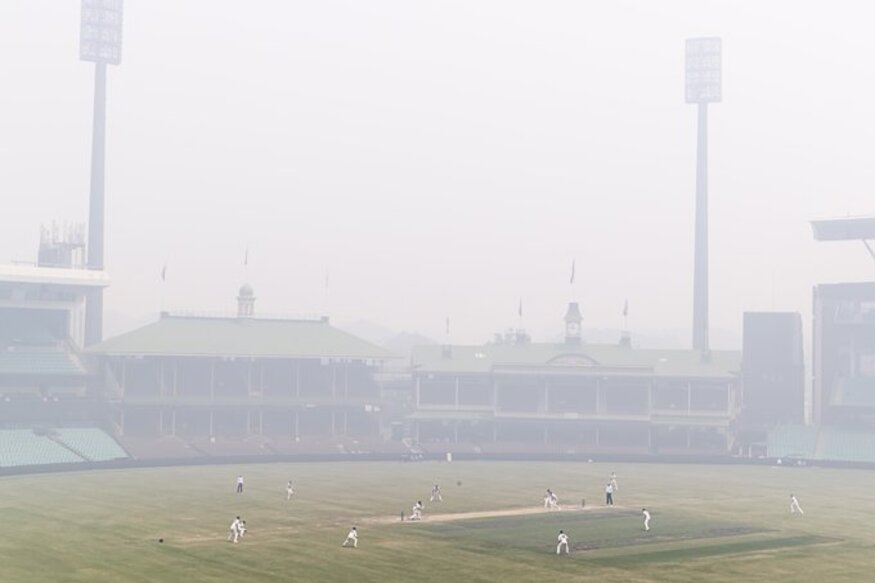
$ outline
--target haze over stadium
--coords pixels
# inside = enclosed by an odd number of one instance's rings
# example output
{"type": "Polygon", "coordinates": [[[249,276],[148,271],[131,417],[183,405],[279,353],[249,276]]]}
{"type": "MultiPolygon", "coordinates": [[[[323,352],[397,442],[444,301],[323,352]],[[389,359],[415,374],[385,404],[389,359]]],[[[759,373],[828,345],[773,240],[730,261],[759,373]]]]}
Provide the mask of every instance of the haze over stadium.
{"type": "MultiPolygon", "coordinates": [[[[449,314],[454,342],[480,342],[515,322],[518,299],[523,297],[525,325],[536,337],[556,337],[572,258],[578,260],[578,295],[590,327],[617,329],[627,296],[634,329],[686,347],[690,330],[695,112],[683,103],[685,37],[721,35],[724,45],[724,97],[710,113],[711,319],[716,347],[738,346],[742,310],[775,308],[803,312],[810,308],[810,286],[819,281],[847,281],[870,269],[867,257],[843,256],[810,241],[809,219],[870,213],[872,171],[866,146],[875,132],[870,100],[875,82],[864,61],[873,48],[857,2],[839,2],[825,20],[821,3],[771,2],[752,15],[732,2],[606,3],[436,2],[259,2],[256,8],[223,1],[177,3],[157,1],[126,6],[123,65],[110,69],[108,94],[107,265],[115,283],[107,292],[107,333],[119,333],[153,318],[161,306],[177,309],[226,310],[228,293],[242,283],[244,250],[251,249],[247,280],[258,289],[264,313],[330,313],[336,323],[370,322],[440,338],[449,314]],[[163,290],[159,274],[168,264],[163,290]]],[[[32,259],[37,225],[53,220],[85,222],[93,70],[77,60],[79,4],[11,1],[0,7],[4,87],[1,187],[16,200],[16,219],[6,218],[0,236],[5,261],[32,259]]]]}
{"type": "Polygon", "coordinates": [[[94,0],[53,4],[10,0],[0,5],[0,73],[10,82],[0,97],[0,185],[6,212],[0,214],[0,511],[16,533],[0,539],[3,581],[250,580],[378,581],[501,580],[814,580],[869,577],[875,455],[875,224],[871,203],[875,78],[866,59],[875,47],[867,26],[875,12],[859,4],[696,2],[342,2],[321,3],[94,0]]]}

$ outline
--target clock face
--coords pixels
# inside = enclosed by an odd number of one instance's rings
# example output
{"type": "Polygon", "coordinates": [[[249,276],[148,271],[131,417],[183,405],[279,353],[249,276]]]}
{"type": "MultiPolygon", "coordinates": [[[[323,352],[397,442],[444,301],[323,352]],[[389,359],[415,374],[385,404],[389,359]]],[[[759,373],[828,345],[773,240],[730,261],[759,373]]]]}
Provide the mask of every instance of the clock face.
{"type": "Polygon", "coordinates": [[[579,327],[577,323],[568,323],[567,329],[570,334],[575,334],[579,331],[579,327]]]}

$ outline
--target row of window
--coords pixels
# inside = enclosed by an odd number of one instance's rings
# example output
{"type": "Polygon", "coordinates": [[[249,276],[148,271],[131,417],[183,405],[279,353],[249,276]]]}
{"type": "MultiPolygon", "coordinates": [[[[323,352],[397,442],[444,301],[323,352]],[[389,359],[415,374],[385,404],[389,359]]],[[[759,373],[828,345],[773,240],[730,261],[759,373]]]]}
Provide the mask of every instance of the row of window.
{"type": "Polygon", "coordinates": [[[418,397],[420,406],[482,407],[511,412],[566,412],[595,413],[599,411],[624,412],[632,413],[652,410],[672,410],[727,411],[729,407],[729,392],[726,385],[697,386],[691,389],[674,386],[655,387],[619,385],[607,386],[600,390],[593,386],[574,387],[558,386],[547,389],[529,386],[500,386],[494,390],[489,386],[471,386],[455,388],[444,383],[421,382],[418,397]]]}

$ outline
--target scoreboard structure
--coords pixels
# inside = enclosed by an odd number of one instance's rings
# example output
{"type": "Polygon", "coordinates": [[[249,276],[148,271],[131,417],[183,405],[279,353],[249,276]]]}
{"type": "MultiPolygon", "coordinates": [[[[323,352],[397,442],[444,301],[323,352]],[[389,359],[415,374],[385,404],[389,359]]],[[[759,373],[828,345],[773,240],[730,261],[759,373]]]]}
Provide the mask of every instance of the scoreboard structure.
{"type": "MultiPolygon", "coordinates": [[[[868,427],[875,426],[875,281],[820,284],[813,289],[813,415],[815,423],[854,425],[868,427]]],[[[870,240],[875,239],[875,217],[853,217],[841,219],[814,221],[812,225],[815,241],[837,241],[860,240],[870,254],[875,258],[870,240]]]]}

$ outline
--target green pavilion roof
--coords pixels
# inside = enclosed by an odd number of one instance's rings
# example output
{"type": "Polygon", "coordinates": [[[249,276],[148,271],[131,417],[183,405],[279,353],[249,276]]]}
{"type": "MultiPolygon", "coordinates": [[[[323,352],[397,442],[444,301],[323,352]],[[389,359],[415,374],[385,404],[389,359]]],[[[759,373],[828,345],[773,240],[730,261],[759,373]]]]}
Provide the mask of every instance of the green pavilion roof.
{"type": "Polygon", "coordinates": [[[106,355],[157,356],[255,357],[260,358],[326,358],[376,360],[395,358],[389,351],[329,325],[328,319],[313,319],[309,320],[178,316],[163,314],[158,321],[102,342],[87,349],[89,353],[106,355]]]}
{"type": "Polygon", "coordinates": [[[635,349],[627,346],[606,344],[522,343],[518,344],[490,344],[475,346],[420,346],[413,349],[412,362],[415,371],[438,373],[471,373],[500,372],[534,368],[561,371],[588,369],[595,374],[637,374],[651,376],[703,378],[729,378],[737,375],[741,367],[741,351],[712,351],[705,355],[698,351],[684,350],[635,349]]]}

